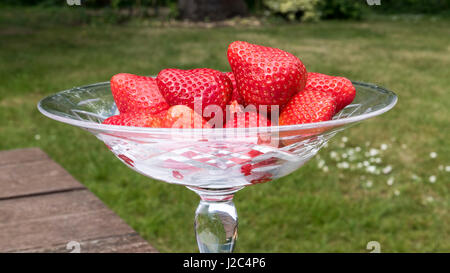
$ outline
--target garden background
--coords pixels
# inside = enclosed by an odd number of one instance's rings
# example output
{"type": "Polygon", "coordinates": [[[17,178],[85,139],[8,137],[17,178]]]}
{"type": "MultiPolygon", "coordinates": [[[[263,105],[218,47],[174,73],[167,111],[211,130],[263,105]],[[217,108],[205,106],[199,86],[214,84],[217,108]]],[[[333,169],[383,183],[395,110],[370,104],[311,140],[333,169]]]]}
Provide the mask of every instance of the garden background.
{"type": "Polygon", "coordinates": [[[450,252],[450,91],[450,0],[381,0],[379,5],[369,5],[372,1],[320,0],[283,0],[237,1],[197,0],[183,1],[157,0],[125,1],[121,0],[69,1],[5,0],[0,6],[0,150],[39,146],[85,185],[161,252],[184,252],[197,251],[192,222],[198,199],[196,194],[184,188],[149,179],[130,170],[110,153],[104,144],[85,131],[53,121],[41,115],[36,108],[37,102],[46,95],[76,86],[109,80],[112,75],[123,72],[155,76],[162,68],[173,67],[185,69],[205,67],[229,71],[226,53],[227,45],[236,39],[283,49],[301,58],[308,70],[347,77],[354,80],[376,83],[396,92],[400,101],[392,111],[340,133],[312,160],[299,170],[279,180],[244,189],[235,196],[239,217],[239,237],[236,252],[367,252],[366,246],[369,241],[379,241],[382,252],[450,252]],[[189,12],[185,5],[199,7],[189,12]]]}

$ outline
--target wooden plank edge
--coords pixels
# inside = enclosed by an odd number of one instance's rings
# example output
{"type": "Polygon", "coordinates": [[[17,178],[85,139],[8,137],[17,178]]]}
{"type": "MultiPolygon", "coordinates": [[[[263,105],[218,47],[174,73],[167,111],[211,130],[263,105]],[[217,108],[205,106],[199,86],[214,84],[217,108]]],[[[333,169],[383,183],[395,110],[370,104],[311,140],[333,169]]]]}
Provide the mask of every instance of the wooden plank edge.
{"type": "Polygon", "coordinates": [[[11,251],[11,253],[158,253],[158,251],[146,241],[137,233],[133,232],[134,233],[105,237],[101,237],[80,241],[81,242],[72,241],[65,244],[59,244],[42,248],[38,248],[24,249],[11,251]]]}

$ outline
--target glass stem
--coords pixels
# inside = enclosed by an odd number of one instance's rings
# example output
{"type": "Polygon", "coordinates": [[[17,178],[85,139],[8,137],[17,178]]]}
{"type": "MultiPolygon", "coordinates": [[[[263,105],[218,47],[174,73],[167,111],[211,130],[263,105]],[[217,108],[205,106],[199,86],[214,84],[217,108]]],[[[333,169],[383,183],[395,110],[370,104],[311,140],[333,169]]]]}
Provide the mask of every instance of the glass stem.
{"type": "Polygon", "coordinates": [[[196,211],[195,220],[194,224],[198,246],[201,253],[229,253],[233,252],[237,235],[238,220],[237,213],[233,200],[233,195],[228,195],[226,199],[208,198],[208,196],[200,195],[201,199],[196,211]]]}

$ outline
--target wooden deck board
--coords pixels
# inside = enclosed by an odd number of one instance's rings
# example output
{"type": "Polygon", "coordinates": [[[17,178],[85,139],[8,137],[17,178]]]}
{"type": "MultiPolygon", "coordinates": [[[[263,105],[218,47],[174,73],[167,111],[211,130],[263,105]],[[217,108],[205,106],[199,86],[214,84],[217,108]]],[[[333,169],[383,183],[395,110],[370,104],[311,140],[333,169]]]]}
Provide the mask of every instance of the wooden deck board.
{"type": "Polygon", "coordinates": [[[80,243],[81,252],[156,252],[156,250],[144,240],[130,227],[60,166],[54,162],[44,153],[38,149],[33,148],[0,152],[0,252],[71,252],[66,247],[68,242],[75,241],[80,243]]]}
{"type": "MultiPolygon", "coordinates": [[[[157,253],[157,250],[150,245],[137,234],[135,233],[133,234],[127,234],[118,236],[114,236],[85,241],[80,241],[80,252],[85,253],[118,253],[116,252],[125,253],[157,253]]],[[[77,250],[74,248],[68,248],[67,244],[61,244],[59,245],[55,245],[51,247],[19,250],[14,252],[39,253],[46,253],[50,252],[57,253],[64,253],[71,252],[77,250]]]]}
{"type": "Polygon", "coordinates": [[[0,152],[0,200],[10,198],[27,195],[38,194],[50,192],[70,190],[84,188],[84,186],[77,181],[65,170],[59,165],[53,161],[41,151],[39,152],[33,149],[28,149],[8,151],[4,151],[0,152]],[[6,160],[10,158],[11,162],[6,160]]]}
{"type": "Polygon", "coordinates": [[[0,151],[0,166],[3,166],[11,164],[20,164],[26,162],[36,161],[50,159],[47,154],[38,148],[27,148],[25,149],[16,149],[12,150],[0,151]]]}

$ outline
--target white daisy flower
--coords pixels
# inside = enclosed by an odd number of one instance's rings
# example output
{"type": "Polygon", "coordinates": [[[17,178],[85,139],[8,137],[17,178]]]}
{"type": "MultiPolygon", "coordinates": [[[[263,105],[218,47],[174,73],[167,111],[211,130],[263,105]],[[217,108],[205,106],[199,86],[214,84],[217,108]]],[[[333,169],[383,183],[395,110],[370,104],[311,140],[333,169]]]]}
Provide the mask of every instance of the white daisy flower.
{"type": "Polygon", "coordinates": [[[318,168],[321,168],[325,166],[325,161],[324,160],[320,160],[318,163],[318,168]]]}
{"type": "Polygon", "coordinates": [[[435,183],[436,181],[436,176],[433,175],[429,177],[429,182],[431,183],[435,183]]]}
{"type": "Polygon", "coordinates": [[[434,158],[433,159],[437,157],[437,153],[436,152],[432,152],[429,154],[430,158],[434,158]]]}
{"type": "Polygon", "coordinates": [[[388,146],[388,145],[383,143],[382,145],[381,143],[380,149],[384,151],[385,150],[387,150],[388,146]]]}
{"type": "Polygon", "coordinates": [[[367,172],[371,173],[375,173],[376,171],[376,166],[371,165],[367,167],[366,170],[367,172]]]}
{"type": "Polygon", "coordinates": [[[34,137],[35,140],[40,140],[41,138],[42,137],[38,134],[37,133],[34,137]]]}
{"type": "Polygon", "coordinates": [[[387,185],[390,186],[392,186],[394,183],[394,179],[395,178],[391,177],[387,180],[387,185]]]}
{"type": "Polygon", "coordinates": [[[337,159],[338,157],[338,156],[337,152],[333,151],[330,153],[330,157],[333,159],[337,159]]]}
{"type": "Polygon", "coordinates": [[[395,196],[399,196],[400,195],[400,191],[399,190],[395,190],[394,193],[395,196]]]}
{"type": "Polygon", "coordinates": [[[446,172],[450,172],[450,166],[446,166],[445,169],[446,172]]]}
{"type": "Polygon", "coordinates": [[[379,151],[376,149],[373,148],[369,150],[370,157],[371,156],[375,156],[379,154],[379,151]]]}
{"type": "Polygon", "coordinates": [[[392,166],[389,165],[384,168],[382,170],[383,173],[386,174],[390,173],[392,170],[392,166]]]}
{"type": "Polygon", "coordinates": [[[344,137],[341,138],[341,141],[345,143],[348,141],[348,138],[344,136],[344,137]]]}

